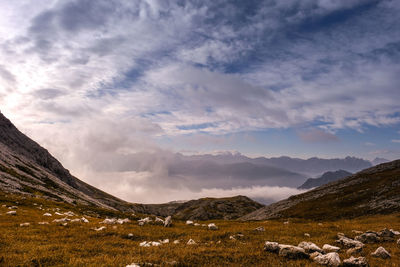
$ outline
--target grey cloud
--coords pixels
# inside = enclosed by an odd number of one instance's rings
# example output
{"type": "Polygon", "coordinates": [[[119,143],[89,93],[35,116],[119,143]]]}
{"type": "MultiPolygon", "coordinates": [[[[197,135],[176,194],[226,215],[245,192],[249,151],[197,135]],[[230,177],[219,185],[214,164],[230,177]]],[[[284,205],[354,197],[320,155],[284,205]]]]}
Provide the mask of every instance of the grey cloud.
{"type": "Polygon", "coordinates": [[[57,98],[66,94],[65,90],[59,89],[53,89],[49,88],[47,89],[43,89],[37,90],[33,92],[33,95],[41,99],[46,100],[57,98]]]}
{"type": "Polygon", "coordinates": [[[310,130],[300,131],[297,133],[298,135],[303,141],[312,143],[319,142],[323,143],[330,142],[335,142],[339,141],[338,137],[331,133],[329,133],[319,129],[312,129],[310,130]]]}
{"type": "Polygon", "coordinates": [[[14,74],[13,74],[2,65],[0,65],[0,77],[2,78],[12,85],[14,85],[16,82],[16,78],[14,74]]]}

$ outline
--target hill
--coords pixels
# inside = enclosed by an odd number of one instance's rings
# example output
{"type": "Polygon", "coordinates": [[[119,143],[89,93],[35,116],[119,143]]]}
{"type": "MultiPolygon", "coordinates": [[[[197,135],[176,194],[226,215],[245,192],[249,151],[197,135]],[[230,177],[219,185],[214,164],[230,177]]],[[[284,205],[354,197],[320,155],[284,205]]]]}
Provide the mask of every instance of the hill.
{"type": "Polygon", "coordinates": [[[236,197],[218,198],[203,198],[196,200],[191,200],[186,202],[180,203],[153,204],[141,205],[137,210],[142,213],[163,216],[173,215],[175,219],[186,220],[209,220],[222,219],[227,220],[236,219],[265,206],[256,202],[245,196],[234,196],[236,197]]]}
{"type": "Polygon", "coordinates": [[[388,214],[400,211],[400,160],[397,160],[367,169],[341,180],[327,184],[302,194],[296,195],[260,209],[241,218],[243,220],[262,220],[274,218],[286,218],[290,217],[314,219],[333,220],[341,218],[351,218],[365,215],[376,214],[388,214]]]}
{"type": "Polygon", "coordinates": [[[337,171],[324,173],[321,177],[317,178],[311,178],[307,179],[305,183],[301,185],[298,189],[309,189],[323,185],[343,178],[351,175],[352,173],[343,170],[339,170],[337,171]]]}

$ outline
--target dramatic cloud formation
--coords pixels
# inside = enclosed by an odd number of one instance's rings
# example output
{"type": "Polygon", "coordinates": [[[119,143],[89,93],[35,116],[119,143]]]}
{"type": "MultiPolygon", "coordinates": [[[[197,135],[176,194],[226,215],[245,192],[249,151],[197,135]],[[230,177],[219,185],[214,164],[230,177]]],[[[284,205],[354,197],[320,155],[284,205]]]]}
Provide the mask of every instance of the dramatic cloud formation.
{"type": "MultiPolygon", "coordinates": [[[[193,191],[187,184],[174,180],[165,167],[175,160],[177,151],[221,150],[242,148],[255,154],[292,152],[303,155],[345,156],[332,147],[328,153],[321,149],[325,143],[353,142],[358,156],[374,154],[364,149],[366,143],[380,144],[378,156],[392,158],[400,156],[397,143],[400,120],[400,105],[398,99],[400,79],[400,4],[397,0],[297,1],[189,1],[147,0],[129,1],[107,0],[31,1],[1,1],[0,32],[0,110],[32,137],[50,150],[76,175],[108,191],[119,192],[125,199],[138,201],[152,190],[160,190],[157,200],[185,199],[210,193],[212,189],[205,184],[193,191]],[[297,141],[274,141],[272,134],[283,130],[293,131],[297,141]],[[167,183],[174,184],[182,193],[162,190],[167,183]],[[367,133],[369,137],[359,141],[354,135],[367,133]],[[377,131],[385,132],[383,146],[377,131]],[[267,139],[272,141],[266,146],[256,143],[267,139]]],[[[293,192],[284,188],[271,190],[263,185],[227,184],[229,188],[216,187],[214,194],[245,191],[264,192],[272,199],[279,199],[273,191],[282,192],[281,197],[293,192]]]]}

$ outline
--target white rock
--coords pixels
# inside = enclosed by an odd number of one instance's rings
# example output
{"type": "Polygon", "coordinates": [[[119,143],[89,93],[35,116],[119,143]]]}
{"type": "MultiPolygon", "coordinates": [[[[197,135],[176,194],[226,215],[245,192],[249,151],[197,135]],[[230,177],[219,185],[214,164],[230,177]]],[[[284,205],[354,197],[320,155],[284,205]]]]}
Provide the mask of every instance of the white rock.
{"type": "Polygon", "coordinates": [[[47,225],[50,223],[48,222],[44,221],[46,222],[38,222],[39,225],[47,225]]]}
{"type": "Polygon", "coordinates": [[[312,260],[317,257],[321,255],[324,255],[319,252],[314,252],[310,254],[310,259],[312,259],[312,260]]]}
{"type": "Polygon", "coordinates": [[[81,222],[81,220],[77,218],[75,219],[73,219],[69,222],[81,222]]]}
{"type": "Polygon", "coordinates": [[[21,223],[20,225],[21,227],[28,226],[31,224],[29,223],[21,223]]]}
{"type": "Polygon", "coordinates": [[[341,233],[338,233],[338,235],[339,239],[335,241],[345,247],[349,248],[354,247],[364,247],[364,244],[362,242],[354,240],[345,236],[341,233]]]}
{"type": "Polygon", "coordinates": [[[82,217],[81,220],[83,223],[89,223],[89,219],[88,221],[85,217],[82,217]]]}
{"type": "Polygon", "coordinates": [[[145,223],[141,221],[137,224],[140,226],[144,226],[145,223]]]}
{"type": "Polygon", "coordinates": [[[71,211],[67,211],[69,212],[65,212],[64,215],[69,216],[77,216],[71,211]]]}
{"type": "Polygon", "coordinates": [[[165,244],[169,243],[171,241],[168,239],[163,239],[165,240],[161,240],[160,243],[165,244]]]}
{"type": "Polygon", "coordinates": [[[141,266],[135,263],[131,263],[131,264],[125,266],[128,267],[139,267],[141,266]]]}
{"type": "Polygon", "coordinates": [[[49,217],[53,215],[49,213],[44,213],[43,216],[49,216],[49,217]]]}
{"type": "Polygon", "coordinates": [[[235,236],[232,236],[232,235],[228,238],[231,240],[236,240],[235,236]]]}
{"type": "Polygon", "coordinates": [[[118,219],[116,222],[119,224],[129,223],[131,221],[127,218],[123,219],[118,219]]]}
{"type": "Polygon", "coordinates": [[[116,223],[117,220],[114,218],[108,219],[110,218],[107,218],[105,219],[101,222],[99,223],[104,224],[112,224],[116,223]]]}
{"type": "Polygon", "coordinates": [[[338,252],[340,249],[339,247],[330,245],[328,244],[324,244],[322,248],[322,250],[326,253],[334,252],[338,252]]]}
{"type": "Polygon", "coordinates": [[[152,222],[152,220],[148,217],[138,220],[139,224],[141,222],[144,224],[152,222]]]}
{"type": "Polygon", "coordinates": [[[151,244],[153,246],[161,246],[162,244],[160,242],[152,241],[151,244]]]}
{"type": "Polygon", "coordinates": [[[193,239],[189,239],[189,242],[188,240],[187,245],[195,245],[196,243],[193,239]]]}
{"type": "Polygon", "coordinates": [[[132,238],[134,235],[131,233],[129,233],[128,236],[128,238],[132,238]]]}
{"type": "Polygon", "coordinates": [[[392,229],[389,230],[395,235],[400,235],[400,232],[398,231],[396,231],[392,229]]]}
{"type": "Polygon", "coordinates": [[[216,223],[212,223],[208,224],[208,229],[211,230],[218,230],[218,227],[214,224],[216,223]]]}
{"type": "Polygon", "coordinates": [[[195,223],[193,221],[189,220],[187,220],[186,223],[186,225],[192,225],[195,223]]]}
{"type": "Polygon", "coordinates": [[[15,215],[18,213],[15,211],[8,211],[10,212],[6,212],[6,214],[11,215],[15,215]]]}
{"type": "Polygon", "coordinates": [[[180,242],[180,240],[175,240],[174,239],[173,244],[179,244],[180,242]]]}
{"type": "Polygon", "coordinates": [[[286,221],[282,224],[287,225],[289,224],[289,221],[286,221]]]}
{"type": "Polygon", "coordinates": [[[311,242],[306,242],[304,241],[300,243],[299,242],[298,247],[302,248],[308,253],[312,253],[317,251],[318,252],[322,253],[322,249],[320,248],[315,244],[311,242]]]}
{"type": "Polygon", "coordinates": [[[198,223],[194,223],[194,226],[200,226],[200,224],[198,223]]]}
{"type": "Polygon", "coordinates": [[[104,226],[102,226],[98,228],[94,228],[93,230],[97,231],[101,231],[107,228],[104,226]]]}
{"type": "Polygon", "coordinates": [[[310,234],[308,233],[304,233],[304,236],[310,238],[310,234]]]}
{"type": "Polygon", "coordinates": [[[322,223],[318,223],[318,226],[323,226],[323,224],[322,223]]]}
{"type": "Polygon", "coordinates": [[[287,258],[292,259],[309,258],[309,256],[305,251],[304,249],[296,246],[280,244],[279,247],[280,247],[279,254],[279,255],[287,258]]]}
{"type": "Polygon", "coordinates": [[[66,222],[71,221],[69,218],[65,217],[65,218],[58,219],[54,219],[53,222],[58,222],[56,223],[61,222],[66,222]]]}
{"type": "Polygon", "coordinates": [[[164,227],[170,227],[172,224],[172,218],[173,217],[169,216],[165,218],[164,223],[164,227]]]}
{"type": "Polygon", "coordinates": [[[383,259],[386,259],[391,257],[391,255],[387,250],[382,247],[379,247],[375,250],[376,251],[370,254],[375,257],[379,257],[383,259]]]}
{"type": "Polygon", "coordinates": [[[62,226],[67,226],[69,224],[67,223],[63,223],[62,226]]]}
{"type": "Polygon", "coordinates": [[[151,246],[151,242],[144,241],[140,243],[139,246],[142,247],[150,247],[151,246]]]}
{"type": "Polygon", "coordinates": [[[63,216],[63,214],[58,212],[55,212],[54,214],[59,216],[63,216]]]}
{"type": "Polygon", "coordinates": [[[314,258],[314,262],[318,263],[318,264],[330,266],[335,267],[339,266],[341,263],[340,258],[338,253],[334,252],[330,252],[330,253],[324,255],[320,255],[314,258]]]}
{"type": "Polygon", "coordinates": [[[18,207],[16,206],[12,206],[8,207],[8,209],[18,209],[18,207]]]}
{"type": "Polygon", "coordinates": [[[261,226],[254,229],[256,231],[264,232],[265,230],[265,228],[261,226]]]}

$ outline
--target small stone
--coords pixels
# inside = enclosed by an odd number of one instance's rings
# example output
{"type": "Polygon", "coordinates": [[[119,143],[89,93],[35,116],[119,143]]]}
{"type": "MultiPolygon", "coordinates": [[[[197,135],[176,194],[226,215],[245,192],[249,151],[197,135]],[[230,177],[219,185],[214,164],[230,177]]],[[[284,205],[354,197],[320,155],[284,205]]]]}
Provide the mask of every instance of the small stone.
{"type": "Polygon", "coordinates": [[[324,244],[322,248],[322,250],[326,253],[334,252],[338,252],[340,249],[339,247],[330,245],[328,244],[324,244]]]}
{"type": "Polygon", "coordinates": [[[38,222],[39,225],[48,225],[50,223],[48,222],[38,222]]]}
{"type": "Polygon", "coordinates": [[[85,217],[82,217],[81,220],[83,223],[89,223],[89,219],[88,221],[85,217]]]}
{"type": "Polygon", "coordinates": [[[104,226],[97,228],[93,228],[93,230],[97,231],[101,231],[107,228],[104,226]]]}
{"type": "Polygon", "coordinates": [[[179,244],[180,242],[180,240],[175,240],[174,239],[173,244],[179,244]]]}
{"type": "Polygon", "coordinates": [[[318,263],[318,264],[330,266],[334,267],[338,267],[341,263],[340,258],[338,253],[334,252],[330,252],[330,253],[324,255],[320,255],[314,258],[314,262],[318,263]]]}
{"type": "Polygon", "coordinates": [[[348,259],[343,260],[343,267],[368,267],[369,265],[365,257],[360,257],[356,258],[352,256],[348,259]]]}
{"type": "Polygon", "coordinates": [[[6,214],[10,215],[15,215],[13,216],[17,215],[17,212],[16,211],[10,211],[6,213],[6,214]]]}
{"type": "Polygon", "coordinates": [[[20,226],[23,227],[28,226],[31,224],[29,223],[21,223],[20,226]]]}
{"type": "Polygon", "coordinates": [[[162,244],[160,242],[152,241],[151,244],[153,246],[161,246],[162,244]]]}
{"type": "Polygon", "coordinates": [[[164,223],[164,227],[170,227],[172,224],[172,218],[173,217],[169,216],[165,218],[164,223]]]}
{"type": "Polygon", "coordinates": [[[218,230],[218,228],[214,223],[210,223],[209,225],[208,223],[208,229],[211,230],[218,230]]]}
{"type": "Polygon", "coordinates": [[[189,239],[189,242],[188,240],[187,245],[195,245],[196,243],[193,239],[189,239]]]}
{"type": "Polygon", "coordinates": [[[156,217],[155,220],[155,224],[165,225],[163,224],[165,223],[163,219],[156,217]]]}
{"type": "Polygon", "coordinates": [[[304,236],[310,238],[310,234],[308,233],[304,233],[304,236]]]}
{"type": "Polygon", "coordinates": [[[43,216],[49,216],[49,217],[53,215],[49,213],[44,213],[43,216]]]}
{"type": "Polygon", "coordinates": [[[372,256],[377,257],[384,259],[390,258],[391,256],[391,255],[387,250],[382,247],[378,247],[375,251],[376,252],[371,253],[372,256]]]}
{"type": "Polygon", "coordinates": [[[169,239],[165,239],[161,241],[160,242],[160,243],[165,244],[169,243],[171,241],[169,239]]]}
{"type": "Polygon", "coordinates": [[[189,220],[187,220],[186,223],[186,225],[192,225],[195,223],[193,221],[189,220]]]}
{"type": "Polygon", "coordinates": [[[261,226],[254,229],[256,231],[265,232],[265,228],[261,226]]]}
{"type": "Polygon", "coordinates": [[[144,241],[140,243],[139,246],[142,247],[150,247],[151,246],[151,242],[144,241]]]}
{"type": "Polygon", "coordinates": [[[286,221],[282,224],[287,225],[289,224],[289,221],[286,221]]]}

